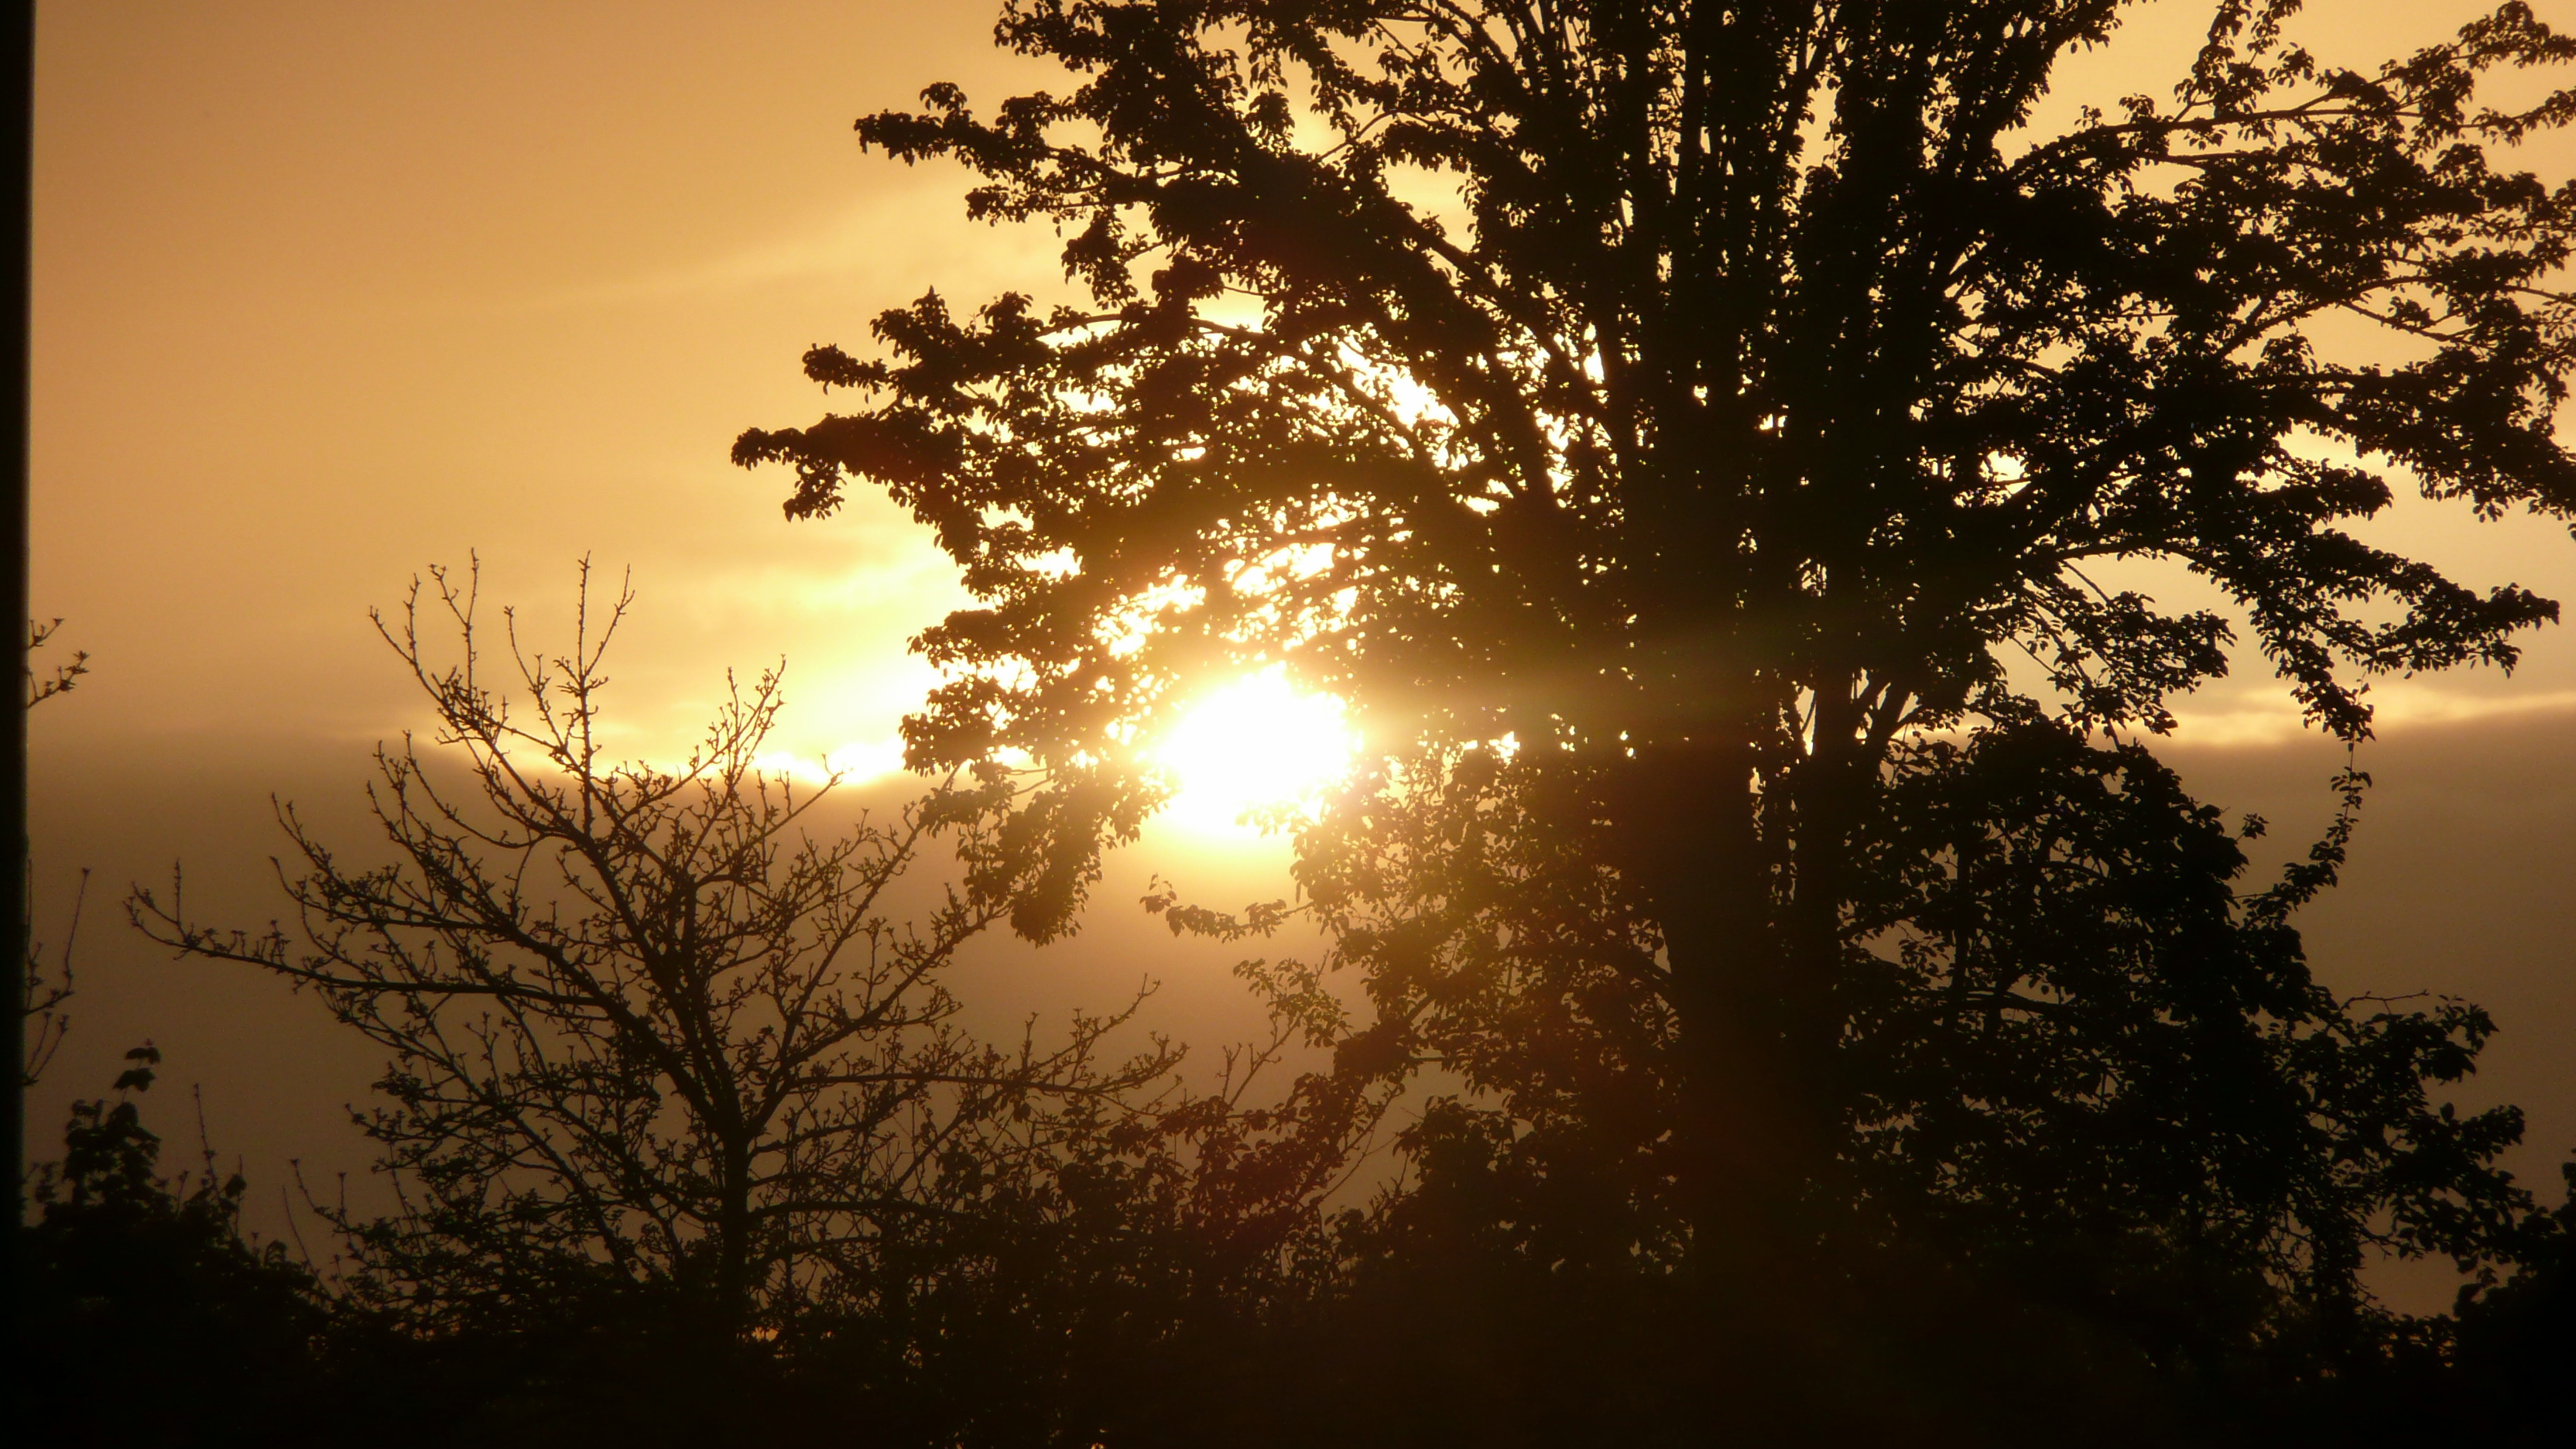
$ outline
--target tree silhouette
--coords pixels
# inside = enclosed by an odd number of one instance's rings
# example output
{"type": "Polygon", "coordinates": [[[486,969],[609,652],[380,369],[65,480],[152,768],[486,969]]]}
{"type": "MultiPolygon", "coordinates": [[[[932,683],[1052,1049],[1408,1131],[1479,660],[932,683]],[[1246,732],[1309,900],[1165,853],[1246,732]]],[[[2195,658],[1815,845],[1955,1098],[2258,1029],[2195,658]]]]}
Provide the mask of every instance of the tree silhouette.
{"type": "Polygon", "coordinates": [[[288,882],[301,931],[227,932],[191,923],[178,900],[139,890],[128,905],[139,927],[186,955],[254,964],[318,994],[336,1016],[391,1052],[381,1105],[360,1118],[405,1197],[404,1211],[379,1222],[342,1217],[379,1284],[428,1324],[531,1322],[623,1288],[653,1290],[717,1345],[795,1334],[801,1316],[851,1312],[880,1287],[880,1254],[949,1215],[968,1211],[1015,1164],[1055,1162],[1072,1102],[1108,1103],[1164,1078],[1176,1055],[1159,1043],[1127,1061],[1103,1061],[1102,1040],[1133,1011],[1076,1019],[1060,1043],[992,1046],[962,1032],[942,974],[1002,905],[971,891],[925,891],[926,908],[908,925],[893,916],[896,884],[936,839],[990,865],[989,791],[936,790],[889,825],[864,822],[833,839],[813,837],[815,799],[755,763],[782,702],[775,673],[729,698],[700,746],[673,768],[611,761],[600,740],[604,656],[630,599],[621,596],[596,628],[585,597],[574,649],[557,658],[522,650],[513,627],[499,688],[478,645],[473,588],[433,570],[437,604],[462,646],[459,663],[439,665],[421,640],[421,590],[384,634],[428,698],[461,781],[412,750],[381,750],[369,798],[393,859],[358,868],[281,809],[304,874],[288,882]]]}
{"type": "Polygon", "coordinates": [[[2299,1179],[2392,1112],[2448,1145],[2421,1214],[2518,1212],[2486,1161],[2511,1122],[2427,1127],[2421,1082],[2462,1071],[2485,1023],[2456,1009],[2353,1018],[2309,985],[2280,912],[2330,879],[2340,833],[2270,897],[2236,897],[2230,844],[2139,754],[2084,744],[2170,730],[2170,702],[2252,646],[2316,726],[2362,740],[2373,675],[2516,660],[2515,637],[2557,606],[2509,584],[2480,592],[2354,534],[2405,486],[2484,515],[2576,513],[2576,465],[2552,432],[2576,337],[2563,287],[2576,194],[2511,168],[2504,152],[2576,115],[2576,94],[2493,102],[2494,75],[2567,61],[2576,46],[2510,2],[2437,45],[2363,73],[2325,67],[2287,35],[2298,0],[2222,0],[2170,100],[2140,94],[2051,134],[2029,124],[2062,59],[2113,35],[2117,0],[1890,6],[1869,0],[1267,3],[1019,0],[996,35],[1075,78],[979,114],[953,84],[857,125],[863,143],[910,163],[951,157],[980,174],[972,215],[1055,224],[1090,305],[1045,309],[1011,294],[961,318],[936,293],[876,319],[879,357],[814,348],[805,371],[861,406],[800,429],[746,431],[735,461],[792,466],[791,518],[831,513],[853,479],[884,488],[934,530],[979,599],[918,641],[952,676],[906,729],[916,767],[1023,756],[1039,780],[1014,823],[1052,848],[1013,922],[1042,938],[1079,904],[1101,842],[1130,833],[1160,796],[1148,745],[1205,681],[1272,663],[1351,702],[1374,761],[1300,844],[1302,883],[1382,1000],[1344,1056],[1396,1072],[1480,1042],[1531,1090],[1510,1132],[1583,1147],[1586,1168],[1668,1184],[1670,1201],[1613,1236],[1691,1246],[1712,1285],[1770,1282],[1869,1173],[1982,1174],[2028,1235],[2059,1193],[2112,1210],[2149,1178],[2252,1234],[2225,1251],[2347,1284],[2359,1203],[2415,1200],[2386,1156],[2221,1203],[2245,1184],[2183,1130],[2225,1081],[2261,1080],[2246,1162],[2299,1179]],[[2145,1139],[2119,1139],[2142,1083],[2058,1110],[2037,1095],[2154,1056],[2190,1090],[2145,1139]],[[1480,991],[1413,989],[1425,962],[1481,960],[1480,991]],[[2334,1233],[2294,1250],[2250,1245],[2312,1213],[2334,1233]],[[2044,1126],[2050,1153],[2089,1137],[2092,1155],[2032,1165],[2013,1146],[2044,1126]],[[2106,848],[2128,884],[2061,893],[2106,848]],[[2188,867],[2159,902],[2150,859],[2188,867]]]}
{"type": "MultiPolygon", "coordinates": [[[[32,917],[22,924],[23,973],[20,978],[21,1000],[17,1092],[35,1086],[65,1039],[69,1024],[67,1004],[74,994],[74,950],[89,874],[83,869],[54,966],[49,973],[45,961],[46,945],[35,938],[32,917]]],[[[58,618],[41,624],[29,621],[24,708],[29,710],[72,691],[80,678],[90,673],[87,651],[75,651],[69,660],[53,665],[47,678],[37,678],[33,655],[53,639],[63,622],[58,618]]],[[[23,901],[33,901],[33,861],[23,861],[23,901]]]]}
{"type": "MultiPolygon", "coordinates": [[[[1727,1286],[1730,1319],[1768,1344],[1709,1344],[1685,1290],[1696,1234],[1674,1126],[1684,1108],[1679,1024],[1660,996],[1649,906],[1545,806],[1548,772],[1481,750],[1375,785],[1366,821],[1328,818],[1302,838],[1301,880],[1331,939],[1329,962],[1364,978],[1375,1020],[1340,1047],[1346,1073],[1403,1075],[1435,1066],[1446,1085],[1402,1138],[1411,1185],[1381,1205],[1363,1245],[1350,1325],[1391,1379],[1355,1391],[1435,1423],[1475,1423],[1467,1442],[1689,1441],[1665,1396],[1719,1365],[1733,1403],[1776,1392],[1808,1432],[1823,1418],[1851,1437],[1919,1431],[1935,1413],[2017,1441],[2086,1431],[2164,1443],[2213,1400],[2241,1422],[2289,1385],[2329,1384],[2405,1345],[2441,1341],[2449,1327],[2400,1319],[2374,1302],[2361,1271],[2383,1252],[2490,1265],[2547,1261],[2559,1234],[2495,1160],[2523,1126],[2512,1108],[2460,1115],[2433,1098],[2470,1069],[2493,1023],[2464,1003],[2339,1000],[2311,977],[2291,914],[2332,880],[2353,822],[2349,814],[2284,881],[2248,881],[2245,843],[2145,751],[2037,723],[1914,744],[1891,763],[1855,846],[1853,923],[1836,997],[1849,1023],[1832,1065],[1847,1093],[1834,1158],[1800,1199],[1807,1223],[1796,1262],[1727,1286]]],[[[1185,929],[1243,933],[1259,923],[1172,906],[1185,929]]]]}
{"type": "MultiPolygon", "coordinates": [[[[2476,100],[2483,75],[2572,53],[2518,4],[2372,76],[2323,69],[2278,33],[2293,4],[2226,3],[2171,106],[2141,96],[2058,137],[2018,132],[2060,55],[2109,34],[2117,5],[1873,6],[1023,5],[1006,14],[1003,41],[1084,73],[1071,96],[1027,96],[978,121],[954,86],[930,88],[931,112],[867,117],[862,138],[908,160],[953,154],[986,174],[976,213],[1080,226],[1065,256],[1100,305],[1043,316],[1010,296],[961,325],[935,297],[878,319],[889,362],[816,349],[808,372],[874,405],[803,430],[746,433],[736,458],[798,468],[792,515],[828,512],[849,476],[884,484],[933,526],[988,601],[924,636],[932,658],[966,668],[912,729],[925,763],[1025,749],[1061,783],[1043,803],[1076,859],[1152,799],[1133,733],[1207,670],[1276,656],[1355,701],[1381,745],[1506,740],[1579,780],[1654,906],[1687,1034],[1709,1038],[1704,1074],[1768,1101],[1788,1152],[1845,930],[1848,821],[1908,732],[2057,711],[2085,726],[2164,728],[2172,694],[2224,670],[2228,620],[2088,583],[2097,560],[2170,558],[2223,588],[2312,717],[2349,737],[2367,732],[2367,674],[2515,658],[2511,636],[2555,607],[2510,586],[2479,596],[2340,527],[2386,506],[2392,471],[2488,512],[2576,507],[2576,476],[2548,426],[2566,366],[2566,197],[2489,163],[2488,150],[2564,119],[2569,97],[2498,112],[2476,100]],[[2357,320],[2411,340],[2424,355],[2398,368],[2335,360],[2317,334],[2357,320]],[[2003,660],[2024,652],[2044,674],[2017,687],[2003,660]]],[[[1073,874],[1023,907],[1038,930],[1072,899],[1073,874]]]]}
{"type": "Polygon", "coordinates": [[[113,1083],[118,1099],[74,1102],[58,1160],[37,1164],[31,1175],[36,1218],[20,1232],[12,1306],[12,1433],[39,1445],[233,1442],[254,1433],[272,1442],[318,1442],[316,1403],[323,1381],[318,1345],[330,1318],[324,1285],[278,1241],[256,1244],[241,1231],[245,1179],[219,1172],[210,1148],[196,1170],[162,1176],[161,1139],[143,1124],[136,1097],[152,1086],[162,1056],[148,1044],[125,1053],[129,1066],[113,1083]]]}

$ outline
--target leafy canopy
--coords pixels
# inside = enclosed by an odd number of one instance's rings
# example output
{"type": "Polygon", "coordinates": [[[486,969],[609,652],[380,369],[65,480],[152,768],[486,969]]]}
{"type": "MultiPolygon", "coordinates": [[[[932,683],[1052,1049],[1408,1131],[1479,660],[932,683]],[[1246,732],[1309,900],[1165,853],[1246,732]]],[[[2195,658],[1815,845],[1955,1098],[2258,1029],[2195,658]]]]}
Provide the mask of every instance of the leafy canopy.
{"type": "Polygon", "coordinates": [[[2297,0],[2225,0],[2170,101],[2141,95],[2052,136],[2024,126],[2063,56],[2109,38],[2123,8],[2109,0],[1922,6],[1863,3],[1087,3],[1014,3],[1000,42],[1063,62],[1081,83],[977,113],[954,85],[858,125],[864,143],[911,162],[953,156],[982,174],[976,216],[1054,221],[1091,305],[1047,310],[1010,295],[963,319],[935,295],[877,319],[881,358],[813,350],[808,374],[864,404],[807,428],[745,433],[735,458],[796,468],[791,516],[829,513],[852,478],[883,486],[934,528],[984,604],[924,633],[920,647],[959,674],[911,727],[916,764],[1025,751],[1064,782],[1068,824],[1131,826],[1141,728],[1205,673],[1273,659],[1353,701],[1381,745],[1502,739],[1599,758],[1737,736],[1763,771],[1969,719],[2022,718],[2044,699],[2081,724],[2166,727],[2171,697],[2225,670],[2230,621],[2094,581],[2114,560],[2173,560],[2221,589],[2314,719],[2349,737],[2366,732],[2368,675],[2515,659],[2512,636],[2556,607],[2513,586],[2478,592],[2350,533],[2407,482],[2488,513],[2576,508],[2576,469],[2550,429],[2570,356],[2565,262],[2576,195],[2501,163],[2502,148],[2568,117],[2568,94],[2498,109],[2479,90],[2490,74],[2576,54],[2518,2],[2372,74],[2328,69],[2282,35],[2297,0]]]}
{"type": "MultiPolygon", "coordinates": [[[[2479,513],[2576,517],[2576,464],[2553,431],[2576,342],[2565,286],[2576,193],[2514,168],[2511,148],[2576,116],[2576,92],[2499,103],[2499,77],[2576,58],[2576,45],[2510,2],[2431,48],[2364,72],[2325,66],[2291,38],[2298,0],[2215,0],[2203,46],[2169,92],[2033,126],[2062,60],[2115,38],[2118,0],[1192,3],[1020,0],[997,38],[1072,71],[1075,85],[978,112],[954,85],[858,124],[863,142],[909,162],[954,158],[977,172],[976,216],[1056,224],[1079,307],[1007,295],[966,316],[934,294],[877,318],[875,356],[817,347],[805,369],[855,410],[738,440],[736,461],[793,467],[792,518],[829,514],[854,482],[882,487],[934,529],[979,600],[917,641],[950,677],[906,730],[916,766],[1026,758],[1012,839],[1047,856],[1014,921],[1040,937],[1068,921],[1102,841],[1132,831],[1158,795],[1145,743],[1209,678],[1271,663],[1350,702],[1371,754],[1329,812],[1300,830],[1299,884],[1378,1012],[1340,1043],[1345,1071],[1398,1077],[1436,1064],[1487,1099],[1426,1115],[1410,1146],[1542,1264],[1664,1262],[1701,1243],[1812,1240],[1828,1195],[1862,1237],[1883,1205],[1969,1259],[2143,1324],[2142,1284],[2258,1282],[2349,1309],[2367,1247],[2494,1257],[2529,1204],[2491,1165],[2516,1118],[2456,1119],[2424,1090],[2465,1071],[2489,1024],[2469,1009],[2356,1015],[2312,982],[2287,913],[2332,880],[2350,817],[2275,891],[2241,891],[2242,850],[2134,741],[2250,645],[2324,730],[2365,738],[2372,676],[2516,659],[2516,636],[2558,610],[2520,587],[2473,588],[2356,533],[2406,486],[2479,513]],[[2147,593],[2152,570],[2189,575],[2204,607],[2147,593]]],[[[2289,1331],[2258,1293],[2186,1324],[2243,1344],[2289,1331]]],[[[1268,908],[1239,919],[1176,910],[1176,925],[1237,934],[1276,922],[1268,908]]]]}

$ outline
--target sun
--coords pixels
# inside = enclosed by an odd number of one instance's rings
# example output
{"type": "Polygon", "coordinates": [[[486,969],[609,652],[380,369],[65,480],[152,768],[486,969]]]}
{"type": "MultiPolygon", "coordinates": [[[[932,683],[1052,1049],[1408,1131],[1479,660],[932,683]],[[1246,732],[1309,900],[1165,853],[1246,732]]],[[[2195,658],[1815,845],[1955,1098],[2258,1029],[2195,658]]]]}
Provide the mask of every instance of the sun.
{"type": "Polygon", "coordinates": [[[1298,691],[1275,666],[1211,692],[1187,712],[1154,751],[1154,761],[1171,775],[1177,792],[1166,809],[1173,818],[1206,831],[1235,827],[1246,813],[1260,807],[1301,804],[1348,770],[1358,743],[1346,722],[1343,702],[1330,696],[1298,691]]]}

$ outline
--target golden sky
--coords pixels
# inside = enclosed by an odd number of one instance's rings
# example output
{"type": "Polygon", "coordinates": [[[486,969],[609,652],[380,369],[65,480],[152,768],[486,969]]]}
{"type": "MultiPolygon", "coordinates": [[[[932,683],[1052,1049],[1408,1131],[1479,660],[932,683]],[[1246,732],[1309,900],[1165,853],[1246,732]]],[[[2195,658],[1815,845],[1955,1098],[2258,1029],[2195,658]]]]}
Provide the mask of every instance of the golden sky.
{"type": "MultiPolygon", "coordinates": [[[[825,526],[788,526],[775,511],[785,482],[729,469],[724,449],[744,425],[804,422],[823,408],[795,361],[815,341],[864,345],[866,317],[935,284],[962,300],[1061,286],[1044,229],[991,230],[962,219],[960,173],[859,156],[849,121],[946,78],[985,98],[1048,73],[991,50],[985,3],[307,3],[119,1],[46,7],[39,44],[34,343],[35,607],[98,657],[79,748],[231,748],[264,739],[369,740],[408,716],[364,623],[423,564],[483,557],[491,592],[543,622],[561,619],[575,557],[634,571],[644,602],[624,657],[631,725],[646,735],[688,730],[722,669],[790,658],[795,748],[882,747],[924,681],[898,642],[956,598],[945,566],[889,507],[868,499],[825,526]]],[[[2482,528],[2413,508],[2385,528],[2471,575],[2576,593],[2576,553],[2548,526],[2482,528]]],[[[2510,689],[2468,674],[2388,692],[2391,722],[2576,704],[2576,646],[2559,630],[2510,689]]],[[[2319,41],[2358,60],[2437,34],[2476,7],[2451,0],[2320,0],[2319,41]]],[[[2100,99],[2163,81],[2191,44],[2193,4],[2146,8],[2129,43],[2082,62],[2066,91],[2100,99]]],[[[2280,731],[2278,690],[2255,668],[2198,702],[2204,737],[2280,731]]]]}
{"type": "Polygon", "coordinates": [[[943,564],[889,508],[862,506],[828,527],[789,527],[776,511],[783,483],[732,470],[725,449],[744,425],[807,420],[821,405],[796,363],[811,342],[863,336],[866,316],[937,281],[969,293],[1054,284],[1051,238],[968,226],[955,175],[862,160],[848,126],[861,110],[904,103],[930,78],[1002,84],[981,7],[696,3],[139,3],[47,6],[40,38],[35,333],[36,606],[99,658],[82,734],[96,743],[372,738],[408,716],[363,617],[425,564],[483,556],[491,593],[548,622],[563,617],[576,556],[634,571],[644,601],[622,670],[645,728],[668,706],[685,729],[723,668],[791,656],[805,746],[884,738],[920,686],[899,641],[956,597],[943,564]]]}
{"type": "MultiPolygon", "coordinates": [[[[420,719],[365,620],[425,564],[483,558],[488,599],[519,604],[542,638],[565,617],[575,558],[633,572],[642,601],[616,673],[638,750],[658,750],[692,732],[727,668],[790,659],[787,745],[803,753],[883,745],[926,681],[901,641],[959,598],[944,562],[899,513],[864,497],[832,522],[789,526],[777,512],[786,480],[732,470],[725,451],[743,426],[805,423],[825,407],[796,364],[810,343],[865,344],[867,317],[935,285],[961,301],[1060,287],[1051,235],[969,225],[960,174],[860,156],[850,121],[949,79],[985,103],[1054,75],[990,50],[990,6],[762,0],[90,0],[40,6],[34,216],[33,601],[97,672],[34,719],[38,866],[54,910],[73,867],[97,867],[82,1034],[49,1094],[96,1089],[96,1066],[147,1032],[252,1103],[363,1081],[363,1060],[330,1043],[284,999],[181,984],[132,949],[107,909],[126,881],[184,855],[195,878],[254,902],[270,839],[264,793],[355,792],[369,744],[420,719]]],[[[2576,632],[2546,631],[2515,681],[2473,675],[2387,688],[2381,782],[2349,890],[2315,921],[2321,968],[2379,988],[2427,981],[2487,999],[2506,1020],[2490,1082],[2532,1101],[2544,1156],[2576,1143],[2576,863],[2576,632]]],[[[2322,815],[2329,758],[2291,737],[2261,669],[2188,707],[2179,756],[2227,803],[2294,823],[2322,815]]],[[[2478,527],[2417,505],[2379,527],[2478,584],[2516,581],[2576,602],[2576,548],[2553,526],[2478,527]]],[[[2329,59],[2360,61],[2442,33],[2481,7],[2452,0],[2312,0],[2313,32],[2329,59]]],[[[2084,60],[2069,85],[2096,97],[2167,87],[2196,6],[2167,0],[2144,11],[2128,44],[2084,60]]],[[[252,1107],[235,1137],[265,1152],[337,1113],[252,1107]]],[[[2560,143],[2534,163],[2565,175],[2576,150],[2560,143]]],[[[2576,0],[2543,0],[2543,16],[2576,24],[2576,0]]]]}

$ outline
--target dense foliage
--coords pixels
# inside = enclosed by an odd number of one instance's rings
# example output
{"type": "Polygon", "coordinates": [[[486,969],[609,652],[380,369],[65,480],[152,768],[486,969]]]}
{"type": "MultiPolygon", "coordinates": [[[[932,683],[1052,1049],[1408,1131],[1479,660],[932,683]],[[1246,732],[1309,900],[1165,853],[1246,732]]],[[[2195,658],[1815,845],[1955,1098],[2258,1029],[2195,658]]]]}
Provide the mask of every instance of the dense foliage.
{"type": "Polygon", "coordinates": [[[151,1087],[161,1055],[148,1045],[126,1053],[131,1066],[115,1081],[116,1100],[79,1101],[70,1112],[59,1158],[36,1169],[31,1188],[37,1215],[15,1242],[12,1324],[13,1431],[46,1445],[220,1442],[255,1422],[300,1439],[321,1413],[315,1346],[329,1319],[329,1300],[317,1275],[281,1242],[251,1243],[239,1229],[247,1182],[237,1173],[220,1173],[211,1150],[194,1171],[161,1177],[161,1139],[143,1124],[137,1097],[151,1087]]]}
{"type": "MultiPolygon", "coordinates": [[[[2245,881],[2241,845],[2138,744],[2171,728],[2174,698],[2257,653],[2318,728],[2366,739],[2372,675],[2516,660],[2515,636],[2558,608],[2511,584],[2476,589],[2355,535],[2405,485],[2477,513],[2576,514],[2576,465],[2553,431],[2576,339],[2560,274],[2576,231],[2576,193],[2512,168],[2510,147],[2576,114],[2568,91],[2500,103],[2494,79],[2576,56],[2521,3],[2369,72],[2327,67],[2294,41],[2295,0],[2222,0],[2173,91],[2032,128],[2061,60],[2119,36],[2115,0],[1956,5],[1025,0],[1006,9],[997,38],[1068,69],[1071,85],[979,110],[953,85],[858,124],[869,147],[977,171],[975,215],[1057,225],[1083,306],[1004,296],[966,315],[935,294],[877,318],[873,355],[817,347],[805,370],[858,405],[806,427],[745,432],[735,460],[792,467],[791,518],[829,514],[854,482],[883,488],[935,531],[980,600],[919,637],[950,680],[906,727],[917,767],[1025,759],[1013,828],[1051,848],[1013,923],[1043,939],[1162,792],[1153,737],[1211,682],[1268,665],[1350,702],[1369,744],[1356,779],[1297,833],[1302,898],[1371,1002],[1339,1042],[1344,1075],[1446,1089],[1404,1141],[1417,1174],[1378,1214],[1389,1272],[1467,1255],[1485,1282],[1631,1303],[1560,1322],[1677,1322],[1728,1384],[1675,1391],[1758,1417],[1845,1405],[1851,1329],[1910,1294],[1982,1302],[2036,1341],[2100,1335],[2084,1373],[2224,1399],[2248,1378],[2331,1377],[2424,1331],[2379,1313],[2357,1275],[2377,1251],[2451,1256],[2475,1273],[2527,1259],[2550,1228],[2493,1160],[2520,1132],[2511,1111],[2459,1119],[2429,1090],[2466,1072],[2491,1025],[2471,1007],[2339,1002],[2309,975],[2289,914],[2335,876],[2363,776],[2333,832],[2277,886],[2245,881]]],[[[1225,915],[1160,899],[1179,929],[1255,934],[1283,908],[1225,915]]],[[[1931,1364],[1932,1319],[1869,1352],[1931,1364]]]]}

